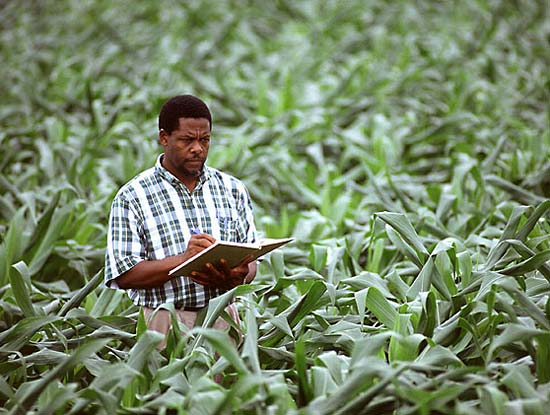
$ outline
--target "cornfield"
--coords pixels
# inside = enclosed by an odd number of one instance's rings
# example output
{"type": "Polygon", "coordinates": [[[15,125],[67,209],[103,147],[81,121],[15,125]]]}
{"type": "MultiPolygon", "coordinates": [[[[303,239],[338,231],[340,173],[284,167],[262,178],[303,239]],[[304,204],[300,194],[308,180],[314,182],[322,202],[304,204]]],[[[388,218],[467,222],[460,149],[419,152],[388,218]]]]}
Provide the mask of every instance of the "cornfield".
{"type": "Polygon", "coordinates": [[[22,0],[1,3],[0,127],[0,413],[13,414],[468,414],[548,414],[550,399],[550,12],[545,0],[433,2],[336,0],[287,1],[116,1],[22,0]],[[265,237],[293,237],[295,242],[265,257],[253,284],[241,286],[215,299],[201,315],[201,327],[170,331],[164,351],[156,350],[160,334],[147,330],[143,314],[122,291],[106,289],[102,283],[109,205],[119,187],[139,172],[151,166],[161,149],[157,142],[156,114],[167,97],[190,92],[207,101],[214,115],[210,165],[243,179],[251,194],[258,228],[265,237]],[[236,297],[246,336],[242,346],[234,347],[229,334],[211,329],[211,324],[236,297]]]}

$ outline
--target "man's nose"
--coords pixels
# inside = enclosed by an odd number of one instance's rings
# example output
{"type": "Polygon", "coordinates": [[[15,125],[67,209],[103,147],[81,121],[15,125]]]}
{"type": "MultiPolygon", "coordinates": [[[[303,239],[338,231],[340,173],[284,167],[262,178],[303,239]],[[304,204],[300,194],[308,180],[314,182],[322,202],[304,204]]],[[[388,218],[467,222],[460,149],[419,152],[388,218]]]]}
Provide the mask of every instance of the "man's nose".
{"type": "Polygon", "coordinates": [[[191,151],[195,153],[199,153],[202,152],[202,147],[200,144],[200,139],[194,139],[191,144],[191,151]]]}

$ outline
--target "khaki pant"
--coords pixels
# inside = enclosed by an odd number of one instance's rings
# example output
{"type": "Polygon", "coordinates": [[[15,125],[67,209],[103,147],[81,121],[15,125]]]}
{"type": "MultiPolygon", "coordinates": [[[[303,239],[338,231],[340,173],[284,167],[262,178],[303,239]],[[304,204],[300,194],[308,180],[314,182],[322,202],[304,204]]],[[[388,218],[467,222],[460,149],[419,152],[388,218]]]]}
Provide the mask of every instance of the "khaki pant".
{"type": "MultiPolygon", "coordinates": [[[[170,311],[163,309],[159,309],[154,316],[151,317],[155,309],[147,307],[143,307],[145,317],[149,329],[160,333],[166,336],[171,327],[171,316],[170,311]]],[[[194,328],[199,311],[189,311],[177,309],[175,311],[179,322],[183,323],[188,328],[194,328]]],[[[237,327],[241,327],[241,322],[235,304],[232,303],[227,306],[225,310],[232,320],[236,323],[237,327]]],[[[222,317],[218,317],[212,327],[219,330],[225,331],[229,331],[230,326],[222,317]]],[[[242,334],[239,330],[239,342],[236,341],[230,336],[235,345],[238,346],[242,340],[242,334]]],[[[166,337],[158,346],[159,350],[164,348],[166,343],[166,337]]]]}

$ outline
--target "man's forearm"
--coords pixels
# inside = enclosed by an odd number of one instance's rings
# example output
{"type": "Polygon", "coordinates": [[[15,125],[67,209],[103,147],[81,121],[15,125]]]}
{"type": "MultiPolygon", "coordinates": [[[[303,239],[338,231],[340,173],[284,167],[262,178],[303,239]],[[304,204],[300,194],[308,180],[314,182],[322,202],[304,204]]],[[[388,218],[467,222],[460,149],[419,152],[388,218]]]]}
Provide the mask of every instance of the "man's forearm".
{"type": "Polygon", "coordinates": [[[257,269],[257,261],[252,261],[252,262],[248,264],[249,268],[249,271],[247,275],[245,276],[244,283],[248,284],[252,282],[256,275],[257,269]]]}
{"type": "MultiPolygon", "coordinates": [[[[168,272],[183,262],[186,258],[183,253],[179,255],[173,256],[160,260],[142,261],[116,279],[117,285],[122,289],[146,289],[160,287],[172,278],[168,274],[168,272]]],[[[248,272],[244,279],[244,283],[248,284],[255,278],[257,270],[257,262],[255,261],[248,264],[248,272]]]]}
{"type": "Polygon", "coordinates": [[[145,289],[159,287],[171,279],[167,272],[183,262],[183,254],[164,258],[166,259],[158,260],[142,261],[128,271],[116,278],[116,282],[120,288],[125,289],[131,288],[138,289],[145,289]]]}
{"type": "Polygon", "coordinates": [[[159,260],[142,261],[116,279],[118,286],[123,289],[131,288],[144,289],[159,287],[171,279],[168,273],[169,271],[214,243],[215,239],[211,236],[206,234],[198,234],[192,236],[184,253],[159,260]]]}

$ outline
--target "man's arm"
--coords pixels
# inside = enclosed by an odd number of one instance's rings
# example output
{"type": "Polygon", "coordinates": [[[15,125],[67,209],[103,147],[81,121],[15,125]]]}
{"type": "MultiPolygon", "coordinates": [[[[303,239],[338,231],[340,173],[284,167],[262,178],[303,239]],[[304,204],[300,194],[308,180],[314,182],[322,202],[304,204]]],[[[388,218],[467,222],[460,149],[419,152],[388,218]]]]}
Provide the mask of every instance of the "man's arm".
{"type": "Polygon", "coordinates": [[[190,277],[196,282],[200,284],[228,290],[239,285],[250,283],[255,277],[257,268],[256,261],[251,262],[251,257],[247,256],[240,264],[232,268],[229,267],[227,261],[224,259],[220,259],[218,266],[211,263],[206,264],[203,271],[195,271],[191,273],[190,277]]]}
{"type": "Polygon", "coordinates": [[[127,289],[131,288],[136,289],[146,289],[160,287],[171,278],[168,273],[171,269],[182,263],[186,259],[183,259],[183,254],[173,256],[160,260],[146,260],[142,261],[115,279],[116,282],[119,288],[123,289],[127,289]]]}
{"type": "Polygon", "coordinates": [[[251,283],[254,279],[256,275],[257,269],[257,261],[254,261],[248,264],[249,270],[248,274],[245,277],[244,283],[247,284],[251,283]]]}
{"type": "Polygon", "coordinates": [[[165,258],[161,260],[146,260],[142,261],[115,279],[119,288],[126,289],[130,288],[137,289],[143,289],[159,287],[172,278],[168,275],[169,271],[215,242],[215,239],[211,236],[206,234],[192,235],[185,253],[165,258]]]}

